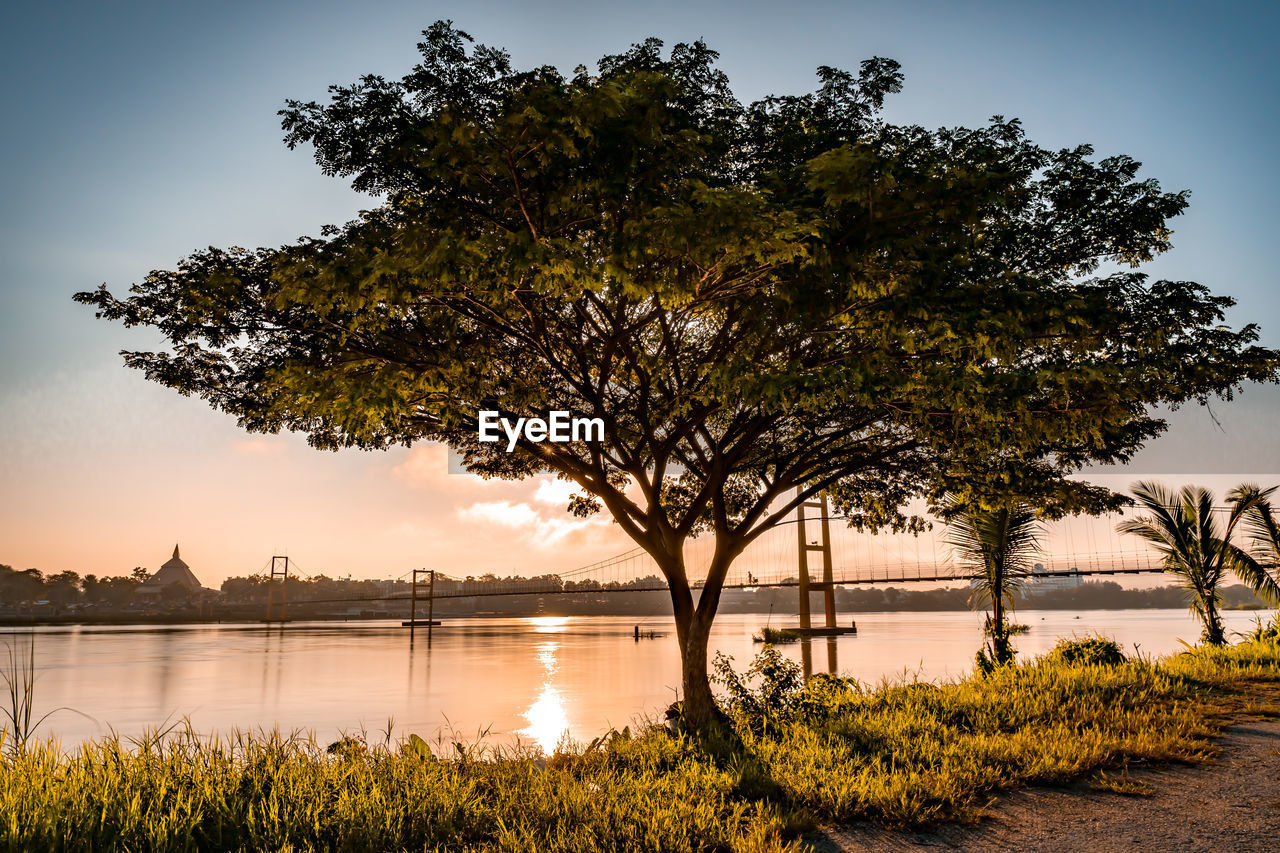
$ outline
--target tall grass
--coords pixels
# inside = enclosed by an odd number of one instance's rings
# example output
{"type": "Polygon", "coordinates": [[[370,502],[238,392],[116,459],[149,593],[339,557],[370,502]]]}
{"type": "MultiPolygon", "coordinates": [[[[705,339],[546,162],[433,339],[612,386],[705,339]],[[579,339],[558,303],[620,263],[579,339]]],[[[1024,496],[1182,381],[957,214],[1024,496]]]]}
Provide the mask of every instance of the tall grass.
{"type": "Polygon", "coordinates": [[[745,676],[721,669],[731,724],[704,736],[674,735],[662,727],[619,733],[547,758],[529,751],[459,746],[443,757],[418,738],[367,745],[358,737],[331,753],[311,739],[272,733],[205,738],[184,727],[129,743],[114,736],[64,752],[46,741],[0,759],[0,847],[12,850],[176,851],[217,850],[700,851],[790,851],[799,849],[798,833],[813,824],[870,818],[895,827],[970,816],[1000,789],[1065,782],[1138,759],[1198,761],[1214,752],[1210,740],[1231,710],[1260,705],[1259,691],[1280,690],[1280,643],[1265,641],[1185,654],[1163,662],[1070,663],[1058,658],[1002,668],[987,677],[945,684],[887,683],[872,687],[824,676],[805,682],[769,648],[745,676]]]}
{"type": "Polygon", "coordinates": [[[0,710],[4,717],[0,722],[0,751],[15,755],[21,754],[36,731],[49,716],[66,708],[56,708],[37,718],[34,713],[34,701],[36,676],[35,655],[35,634],[27,634],[26,653],[22,651],[22,644],[17,636],[6,644],[7,659],[0,673],[5,686],[5,705],[0,710]]]}

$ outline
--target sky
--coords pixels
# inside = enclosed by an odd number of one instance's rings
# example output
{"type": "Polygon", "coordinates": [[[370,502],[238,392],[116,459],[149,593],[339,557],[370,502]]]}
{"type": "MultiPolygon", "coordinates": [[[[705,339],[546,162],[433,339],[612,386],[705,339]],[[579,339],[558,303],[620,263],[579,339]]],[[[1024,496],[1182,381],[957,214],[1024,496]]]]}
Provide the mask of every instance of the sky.
{"type": "MultiPolygon", "coordinates": [[[[906,85],[886,106],[889,120],[934,126],[981,123],[994,114],[1021,118],[1031,139],[1052,148],[1092,143],[1100,156],[1129,153],[1168,190],[1191,189],[1191,209],[1173,222],[1175,249],[1146,268],[1153,276],[1196,280],[1238,300],[1229,322],[1261,324],[1263,343],[1280,347],[1280,307],[1274,263],[1280,178],[1273,143],[1279,135],[1280,7],[1273,3],[998,2],[680,3],[536,2],[170,3],[8,3],[0,33],[0,541],[0,564],[105,575],[160,565],[179,542],[185,559],[207,586],[261,569],[273,553],[288,553],[308,575],[394,577],[421,566],[458,574],[488,572],[530,574],[572,568],[632,547],[615,525],[566,515],[567,486],[544,478],[511,484],[448,473],[444,448],[428,445],[377,453],[314,451],[299,437],[249,435],[200,400],[179,396],[122,367],[119,350],[155,348],[155,334],[98,321],[70,295],[105,282],[116,292],[203,246],[278,246],[378,203],[319,171],[307,151],[286,149],[276,113],[287,98],[322,99],[327,87],[370,73],[399,77],[412,68],[419,32],[437,19],[451,19],[481,42],[509,49],[517,68],[552,63],[567,72],[652,35],[671,43],[703,38],[716,50],[739,99],[812,90],[818,65],[850,68],[874,54],[901,61],[906,85]]],[[[1235,402],[1176,412],[1170,430],[1125,468],[1096,471],[1097,481],[1121,489],[1138,476],[1200,482],[1222,491],[1242,478],[1280,483],[1280,391],[1253,387],[1235,402]]]]}

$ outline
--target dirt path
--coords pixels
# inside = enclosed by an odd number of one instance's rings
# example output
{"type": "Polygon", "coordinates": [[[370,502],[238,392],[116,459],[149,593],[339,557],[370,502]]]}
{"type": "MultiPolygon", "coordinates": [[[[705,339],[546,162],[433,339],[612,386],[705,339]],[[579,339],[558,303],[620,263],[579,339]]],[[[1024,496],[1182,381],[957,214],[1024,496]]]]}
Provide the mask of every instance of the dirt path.
{"type": "Polygon", "coordinates": [[[1147,783],[1155,791],[1148,796],[1128,796],[1094,790],[1084,783],[1066,789],[1034,789],[1001,796],[989,811],[989,818],[974,826],[946,825],[928,833],[891,832],[863,824],[828,829],[811,836],[815,850],[847,853],[930,850],[997,851],[1040,851],[1044,853],[1111,853],[1115,851],[1185,851],[1197,853],[1272,853],[1280,849],[1280,720],[1243,721],[1228,730],[1216,763],[1198,767],[1172,767],[1131,772],[1131,778],[1147,783]]]}

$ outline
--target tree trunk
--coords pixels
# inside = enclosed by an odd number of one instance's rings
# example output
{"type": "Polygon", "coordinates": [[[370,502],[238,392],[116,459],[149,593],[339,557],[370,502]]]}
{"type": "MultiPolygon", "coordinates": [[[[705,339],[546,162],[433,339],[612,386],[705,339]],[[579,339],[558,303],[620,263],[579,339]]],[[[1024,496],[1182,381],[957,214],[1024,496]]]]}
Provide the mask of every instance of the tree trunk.
{"type": "Polygon", "coordinates": [[[701,728],[719,717],[721,713],[716,703],[710,687],[708,668],[708,642],[711,620],[705,620],[695,615],[688,628],[681,646],[682,686],[683,695],[682,716],[685,724],[693,728],[701,728]]]}
{"type": "Polygon", "coordinates": [[[1225,632],[1223,624],[1212,595],[1205,595],[1202,599],[1202,604],[1205,624],[1204,631],[1204,639],[1207,644],[1214,645],[1223,645],[1225,641],[1225,632]]]}
{"type": "Polygon", "coordinates": [[[992,598],[992,623],[991,627],[993,656],[996,663],[1002,665],[1010,662],[1012,656],[1009,646],[1008,632],[1004,604],[1002,595],[998,587],[992,598]]]}
{"type": "Polygon", "coordinates": [[[681,679],[682,695],[681,714],[684,725],[694,729],[702,728],[722,716],[711,690],[708,665],[708,644],[709,634],[718,606],[722,585],[729,566],[741,548],[738,542],[725,547],[718,547],[709,570],[706,584],[702,587],[696,608],[686,577],[682,553],[655,555],[669,583],[681,661],[681,679]]]}

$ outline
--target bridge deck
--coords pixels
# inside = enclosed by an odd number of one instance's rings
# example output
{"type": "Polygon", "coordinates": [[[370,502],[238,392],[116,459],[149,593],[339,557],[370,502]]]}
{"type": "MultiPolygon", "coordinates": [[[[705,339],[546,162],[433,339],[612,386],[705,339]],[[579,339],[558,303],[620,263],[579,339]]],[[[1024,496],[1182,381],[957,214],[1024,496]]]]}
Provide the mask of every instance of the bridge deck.
{"type": "MultiPolygon", "coordinates": [[[[434,599],[469,598],[522,595],[585,594],[605,594],[631,592],[666,592],[669,588],[663,583],[643,586],[607,586],[564,589],[549,584],[544,587],[533,586],[497,590],[478,588],[435,593],[434,599]]],[[[834,581],[835,587],[880,584],[895,584],[929,582],[962,582],[974,580],[974,575],[942,572],[926,575],[905,575],[893,577],[844,577],[834,581]]],[[[1064,571],[1049,571],[1028,576],[1028,580],[1104,575],[1162,574],[1165,570],[1155,567],[1130,567],[1086,568],[1064,571]]],[[[798,586],[798,579],[746,581],[735,579],[725,583],[723,589],[754,589],[798,586]]],[[[407,599],[411,596],[392,596],[381,600],[407,599]]],[[[691,585],[698,590],[702,584],[695,580],[691,585]]]]}

